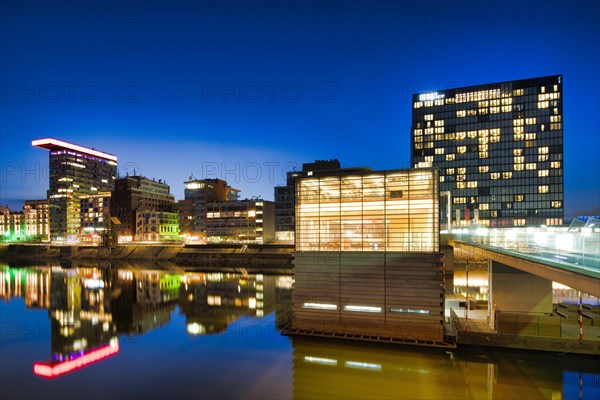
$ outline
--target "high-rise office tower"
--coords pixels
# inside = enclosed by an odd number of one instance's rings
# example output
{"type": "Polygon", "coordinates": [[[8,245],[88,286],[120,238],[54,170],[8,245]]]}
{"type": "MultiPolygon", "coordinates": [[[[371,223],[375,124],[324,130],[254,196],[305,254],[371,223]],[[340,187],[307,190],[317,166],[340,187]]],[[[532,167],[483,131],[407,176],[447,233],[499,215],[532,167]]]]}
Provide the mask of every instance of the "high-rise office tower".
{"type": "Polygon", "coordinates": [[[80,197],[111,190],[117,174],[117,156],[52,138],[45,138],[32,141],[32,146],[49,149],[49,188],[47,192],[50,210],[50,235],[52,239],[65,239],[69,236],[78,235],[80,226],[80,197]]]}
{"type": "Polygon", "coordinates": [[[422,93],[413,95],[411,158],[414,167],[433,167],[439,169],[440,192],[450,196],[451,213],[442,212],[442,227],[451,219],[454,226],[465,225],[473,221],[485,226],[560,225],[564,216],[563,191],[563,88],[562,75],[551,76],[422,93]]]}

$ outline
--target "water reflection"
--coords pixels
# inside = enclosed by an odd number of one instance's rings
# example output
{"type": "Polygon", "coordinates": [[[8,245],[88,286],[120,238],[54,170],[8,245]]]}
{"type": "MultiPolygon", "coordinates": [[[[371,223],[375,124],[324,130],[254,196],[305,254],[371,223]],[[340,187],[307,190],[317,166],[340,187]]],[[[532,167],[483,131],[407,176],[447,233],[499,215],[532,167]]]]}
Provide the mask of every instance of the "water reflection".
{"type": "Polygon", "coordinates": [[[51,354],[50,360],[35,362],[33,370],[36,375],[51,378],[63,375],[110,357],[119,352],[119,336],[139,336],[169,323],[177,305],[181,314],[185,316],[187,333],[191,335],[208,335],[224,332],[231,323],[245,316],[259,317],[277,311],[276,327],[280,329],[287,321],[291,299],[292,276],[275,276],[241,273],[174,273],[158,270],[103,269],[97,268],[63,268],[59,266],[24,268],[10,268],[4,265],[0,270],[0,299],[24,298],[27,308],[47,309],[50,322],[51,354]]]}
{"type": "Polygon", "coordinates": [[[567,398],[580,398],[578,391],[582,390],[582,398],[597,398],[600,393],[600,380],[597,363],[591,359],[571,359],[543,353],[518,353],[510,350],[496,351],[446,351],[438,349],[422,349],[366,343],[332,341],[330,340],[295,337],[291,340],[293,344],[294,382],[294,399],[315,399],[334,398],[357,399],[417,398],[430,399],[464,399],[479,398],[483,399],[534,398],[554,399],[567,398]],[[548,363],[552,363],[557,368],[547,368],[548,363]],[[581,376],[584,382],[575,381],[581,376]]]}

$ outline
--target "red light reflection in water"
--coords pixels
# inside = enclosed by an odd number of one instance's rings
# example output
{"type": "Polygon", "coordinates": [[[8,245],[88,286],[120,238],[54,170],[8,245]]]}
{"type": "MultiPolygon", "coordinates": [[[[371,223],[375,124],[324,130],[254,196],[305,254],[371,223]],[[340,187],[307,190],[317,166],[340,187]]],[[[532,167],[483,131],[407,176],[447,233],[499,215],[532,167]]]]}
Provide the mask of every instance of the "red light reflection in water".
{"type": "Polygon", "coordinates": [[[114,343],[98,348],[75,359],[58,363],[42,362],[34,362],[34,373],[35,375],[47,378],[55,378],[82,368],[116,354],[119,352],[119,343],[114,343]]]}

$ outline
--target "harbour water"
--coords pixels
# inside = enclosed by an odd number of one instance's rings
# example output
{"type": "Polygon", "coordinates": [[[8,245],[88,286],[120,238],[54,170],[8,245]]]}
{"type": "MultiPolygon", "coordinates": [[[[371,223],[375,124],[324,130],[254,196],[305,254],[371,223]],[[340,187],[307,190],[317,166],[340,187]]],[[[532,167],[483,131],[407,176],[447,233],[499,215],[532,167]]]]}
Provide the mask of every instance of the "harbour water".
{"type": "Polygon", "coordinates": [[[594,357],[473,347],[452,350],[283,336],[280,330],[290,321],[293,281],[291,274],[255,274],[242,269],[205,272],[186,272],[180,269],[150,269],[140,266],[106,269],[93,264],[70,269],[55,265],[39,265],[15,268],[0,262],[0,395],[2,399],[61,398],[111,399],[134,398],[320,399],[327,398],[387,399],[397,398],[421,399],[593,399],[600,398],[600,365],[594,357]]]}

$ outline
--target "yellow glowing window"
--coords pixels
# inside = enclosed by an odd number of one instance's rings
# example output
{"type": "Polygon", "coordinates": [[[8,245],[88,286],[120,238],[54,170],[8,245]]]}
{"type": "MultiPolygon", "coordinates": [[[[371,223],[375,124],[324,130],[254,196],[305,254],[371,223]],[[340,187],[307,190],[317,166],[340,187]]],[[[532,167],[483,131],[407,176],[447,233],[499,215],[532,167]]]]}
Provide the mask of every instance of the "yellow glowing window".
{"type": "Polygon", "coordinates": [[[416,136],[415,138],[415,142],[419,143],[423,141],[423,137],[421,136],[416,136]]]}
{"type": "Polygon", "coordinates": [[[416,102],[415,101],[414,106],[415,109],[420,108],[424,105],[423,104],[422,102],[416,102]]]}
{"type": "Polygon", "coordinates": [[[478,103],[478,107],[481,108],[488,107],[489,105],[488,101],[479,101],[478,103]]]}
{"type": "Polygon", "coordinates": [[[539,186],[538,187],[538,193],[547,193],[549,192],[549,188],[548,185],[541,185],[539,186]]]}
{"type": "Polygon", "coordinates": [[[545,177],[549,176],[549,170],[539,170],[538,172],[538,176],[541,177],[545,177]]]}
{"type": "Polygon", "coordinates": [[[440,182],[444,182],[445,180],[445,176],[440,176],[439,179],[440,182]]]}
{"type": "Polygon", "coordinates": [[[491,217],[497,217],[497,212],[498,211],[495,210],[491,211],[491,217]]]}
{"type": "Polygon", "coordinates": [[[550,116],[550,122],[561,122],[561,116],[559,115],[554,115],[550,116]]]}
{"type": "Polygon", "coordinates": [[[518,226],[524,226],[526,221],[524,220],[526,219],[513,219],[513,225],[518,226]]]}
{"type": "Polygon", "coordinates": [[[536,124],[536,118],[534,117],[532,118],[526,118],[526,124],[529,125],[536,124]]]}
{"type": "Polygon", "coordinates": [[[467,115],[470,116],[475,116],[477,115],[477,111],[473,109],[469,110],[468,109],[467,115]]]}
{"type": "Polygon", "coordinates": [[[526,169],[529,170],[536,170],[537,168],[537,167],[536,163],[527,163],[526,165],[526,169]]]}
{"type": "Polygon", "coordinates": [[[482,108],[484,109],[479,109],[479,114],[482,115],[487,115],[488,113],[488,109],[486,108],[482,108]]]}
{"type": "Polygon", "coordinates": [[[456,177],[457,181],[465,181],[466,177],[465,175],[457,175],[456,177]]]}
{"type": "Polygon", "coordinates": [[[457,132],[456,134],[456,138],[459,140],[465,139],[466,135],[466,132],[457,132]]]}
{"type": "Polygon", "coordinates": [[[444,154],[445,150],[444,148],[436,148],[435,150],[435,154],[444,154]]]}
{"type": "Polygon", "coordinates": [[[425,162],[433,162],[434,158],[433,156],[426,156],[424,159],[425,162]]]}
{"type": "Polygon", "coordinates": [[[489,166],[479,166],[478,168],[478,172],[481,173],[487,173],[489,170],[489,166]]]}
{"type": "Polygon", "coordinates": [[[496,106],[494,107],[490,107],[490,109],[489,110],[491,114],[495,114],[500,112],[500,107],[496,106]]]}
{"type": "Polygon", "coordinates": [[[501,100],[501,104],[504,105],[509,105],[513,103],[513,101],[512,97],[507,97],[509,98],[504,98],[501,100]]]}
{"type": "Polygon", "coordinates": [[[435,133],[442,134],[440,133],[444,133],[444,127],[436,127],[435,129],[435,133]]]}
{"type": "Polygon", "coordinates": [[[436,121],[435,122],[435,126],[444,126],[444,120],[438,120],[436,121]]]}
{"type": "Polygon", "coordinates": [[[489,130],[485,129],[483,130],[479,130],[478,133],[479,137],[482,138],[487,138],[489,134],[489,130]]]}
{"type": "Polygon", "coordinates": [[[432,107],[433,105],[433,101],[429,100],[430,101],[425,101],[424,104],[425,107],[432,107]]]}
{"type": "Polygon", "coordinates": [[[458,189],[465,189],[466,185],[465,186],[465,182],[457,182],[456,187],[458,189]]]}
{"type": "Polygon", "coordinates": [[[546,154],[540,154],[542,155],[538,155],[538,162],[543,162],[548,160],[548,155],[546,154]]]}
{"type": "Polygon", "coordinates": [[[514,159],[514,163],[523,163],[524,161],[524,156],[515,156],[514,159]]]}
{"type": "Polygon", "coordinates": [[[456,149],[457,153],[462,154],[466,152],[466,146],[458,146],[456,149]]]}
{"type": "Polygon", "coordinates": [[[522,154],[522,149],[514,149],[513,151],[513,155],[516,156],[521,156],[522,154]]]}
{"type": "Polygon", "coordinates": [[[524,199],[524,195],[520,194],[514,196],[514,201],[517,202],[522,202],[524,199]]]}
{"type": "Polygon", "coordinates": [[[514,141],[519,141],[524,140],[524,134],[520,133],[518,134],[514,134],[514,141]]]}
{"type": "Polygon", "coordinates": [[[455,172],[454,168],[449,168],[446,170],[446,174],[449,175],[453,175],[455,172]]]}
{"type": "Polygon", "coordinates": [[[561,164],[560,161],[552,161],[550,167],[553,168],[560,168],[561,164]]]}
{"type": "Polygon", "coordinates": [[[481,151],[483,152],[479,152],[479,158],[480,158],[484,159],[489,157],[489,153],[486,151],[481,151]]]}
{"type": "Polygon", "coordinates": [[[418,136],[423,134],[423,130],[421,129],[415,129],[414,132],[415,135],[418,136]]]}
{"type": "Polygon", "coordinates": [[[541,101],[543,102],[538,102],[538,108],[542,109],[544,108],[548,108],[549,106],[549,102],[547,101],[541,101]]]}
{"type": "Polygon", "coordinates": [[[524,133],[524,128],[522,127],[514,127],[513,129],[514,133],[524,133]]]}
{"type": "Polygon", "coordinates": [[[502,174],[502,178],[505,179],[511,179],[512,177],[512,172],[510,171],[506,172],[503,172],[502,174]]]}
{"type": "Polygon", "coordinates": [[[432,121],[433,119],[433,114],[428,114],[424,115],[425,122],[426,121],[432,121]]]}
{"type": "Polygon", "coordinates": [[[502,112],[512,112],[512,105],[505,105],[507,106],[502,106],[502,112]]]}
{"type": "Polygon", "coordinates": [[[457,168],[457,173],[460,174],[465,174],[466,172],[466,168],[464,167],[461,167],[457,168]]]}
{"type": "Polygon", "coordinates": [[[465,117],[466,115],[466,111],[464,110],[459,110],[459,112],[458,110],[456,114],[458,118],[462,117],[465,117]]]}
{"type": "Polygon", "coordinates": [[[499,143],[500,141],[500,136],[492,136],[490,139],[490,143],[499,143]]]}
{"type": "Polygon", "coordinates": [[[545,86],[542,86],[541,89],[541,93],[545,93],[546,91],[546,90],[545,86]]]}
{"type": "Polygon", "coordinates": [[[446,140],[454,140],[456,138],[456,134],[454,133],[447,133],[446,136],[446,140]]]}
{"type": "Polygon", "coordinates": [[[553,89],[555,92],[558,91],[558,85],[555,84],[553,87],[553,89]]]}
{"type": "Polygon", "coordinates": [[[466,198],[464,197],[455,197],[453,200],[454,204],[466,204],[466,198]]]}
{"type": "Polygon", "coordinates": [[[535,140],[536,138],[536,133],[534,132],[529,132],[531,133],[526,133],[526,140],[535,140]]]}
{"type": "Polygon", "coordinates": [[[422,143],[419,143],[415,144],[415,149],[421,149],[423,148],[422,143]]]}
{"type": "Polygon", "coordinates": [[[490,103],[491,106],[499,106],[500,104],[500,100],[498,99],[493,99],[495,100],[491,100],[490,103]]]}
{"type": "Polygon", "coordinates": [[[482,210],[489,210],[489,204],[487,203],[482,203],[479,205],[479,209],[482,210]]]}
{"type": "Polygon", "coordinates": [[[467,182],[467,187],[470,188],[477,188],[478,186],[478,182],[476,181],[471,181],[467,182]]]}
{"type": "Polygon", "coordinates": [[[468,137],[471,138],[476,138],[477,136],[477,131],[468,131],[467,134],[468,137]]]}
{"type": "Polygon", "coordinates": [[[562,126],[562,124],[560,123],[551,123],[550,126],[550,130],[560,130],[562,126]]]}
{"type": "Polygon", "coordinates": [[[513,96],[522,96],[524,93],[524,89],[517,89],[513,90],[513,96]]]}
{"type": "Polygon", "coordinates": [[[551,203],[551,207],[554,208],[561,208],[562,206],[562,202],[560,201],[552,201],[551,203]]]}
{"type": "Polygon", "coordinates": [[[524,164],[514,164],[514,170],[517,171],[523,171],[524,169],[524,164]]]}
{"type": "Polygon", "coordinates": [[[480,144],[478,148],[479,151],[482,152],[488,151],[488,145],[486,144],[480,144]]]}
{"type": "Polygon", "coordinates": [[[451,161],[455,160],[455,154],[447,154],[446,157],[446,161],[451,161]]]}
{"type": "Polygon", "coordinates": [[[500,173],[496,172],[492,172],[490,175],[490,177],[492,180],[496,180],[500,178],[500,173]]]}
{"type": "Polygon", "coordinates": [[[517,119],[513,120],[513,126],[522,126],[523,124],[523,119],[517,119]]]}
{"type": "Polygon", "coordinates": [[[541,154],[548,154],[548,152],[549,148],[546,146],[544,147],[539,147],[538,149],[538,153],[541,154]]]}

